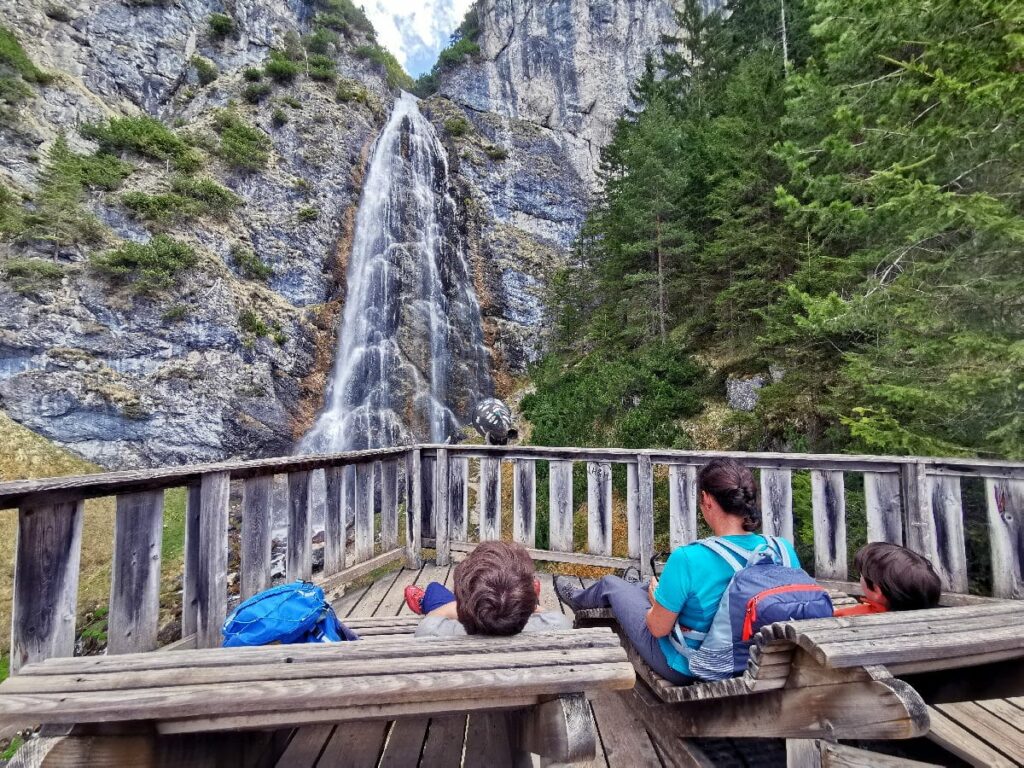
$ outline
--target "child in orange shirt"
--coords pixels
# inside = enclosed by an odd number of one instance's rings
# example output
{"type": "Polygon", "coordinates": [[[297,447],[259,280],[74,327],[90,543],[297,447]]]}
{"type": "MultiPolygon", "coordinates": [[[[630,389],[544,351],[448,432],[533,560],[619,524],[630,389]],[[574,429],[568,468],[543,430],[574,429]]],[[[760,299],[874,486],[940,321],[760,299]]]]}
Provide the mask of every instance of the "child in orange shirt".
{"type": "Polygon", "coordinates": [[[859,605],[836,609],[834,613],[836,617],[933,608],[938,604],[941,590],[941,582],[928,560],[912,550],[891,543],[873,542],[860,549],[855,556],[855,565],[861,575],[860,584],[864,594],[859,605]]]}

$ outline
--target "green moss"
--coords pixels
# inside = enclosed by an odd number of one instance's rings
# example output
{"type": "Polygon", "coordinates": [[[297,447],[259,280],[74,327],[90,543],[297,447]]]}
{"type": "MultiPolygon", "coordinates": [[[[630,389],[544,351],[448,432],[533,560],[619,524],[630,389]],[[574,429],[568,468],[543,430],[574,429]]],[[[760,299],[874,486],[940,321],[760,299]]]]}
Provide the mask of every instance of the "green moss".
{"type": "Polygon", "coordinates": [[[443,125],[446,132],[453,137],[460,137],[466,135],[471,130],[471,124],[463,117],[459,116],[445,120],[443,125]]]}
{"type": "Polygon", "coordinates": [[[405,90],[412,90],[415,84],[411,77],[406,73],[396,58],[387,50],[376,44],[365,44],[357,47],[354,52],[355,56],[373,61],[379,64],[385,69],[387,85],[392,88],[401,88],[405,90]]]}
{"type": "Polygon", "coordinates": [[[282,103],[294,109],[300,110],[303,109],[303,105],[299,100],[292,96],[285,96],[281,98],[281,103],[282,103]]]}
{"type": "Polygon", "coordinates": [[[159,161],[171,161],[176,169],[185,172],[193,172],[201,167],[202,159],[198,152],[159,120],[148,116],[113,118],[106,123],[85,124],[79,129],[82,135],[97,142],[102,150],[107,152],[128,151],[159,161]]]}
{"type": "Polygon", "coordinates": [[[217,39],[223,39],[234,33],[235,25],[233,19],[228,15],[221,13],[213,13],[208,19],[208,24],[211,35],[217,39]]]}
{"type": "Polygon", "coordinates": [[[302,70],[301,65],[297,62],[292,60],[285,54],[279,51],[273,50],[270,55],[264,66],[265,74],[278,82],[291,82],[302,70]]]}
{"type": "Polygon", "coordinates": [[[255,171],[267,166],[271,144],[269,137],[258,129],[246,123],[233,112],[229,110],[220,110],[215,117],[215,127],[221,139],[218,153],[231,167],[245,171],[255,171]]]}
{"type": "Polygon", "coordinates": [[[199,83],[205,86],[216,80],[219,75],[219,70],[213,62],[201,56],[192,56],[191,63],[196,72],[199,83]]]}
{"type": "Polygon", "coordinates": [[[249,103],[254,104],[258,103],[270,94],[272,89],[268,83],[260,82],[255,82],[248,85],[244,88],[242,93],[243,99],[249,103]]]}
{"type": "Polygon", "coordinates": [[[102,254],[95,254],[90,259],[90,266],[99,274],[116,283],[129,285],[136,294],[155,294],[179,284],[183,277],[183,272],[196,266],[198,259],[191,246],[165,235],[157,235],[147,243],[126,242],[117,248],[102,254]]]}
{"type": "Polygon", "coordinates": [[[252,280],[266,281],[273,276],[273,270],[251,249],[236,244],[231,247],[230,253],[231,259],[238,271],[245,277],[252,280]]]}
{"type": "Polygon", "coordinates": [[[316,220],[319,217],[320,213],[319,209],[313,206],[305,206],[299,210],[297,217],[300,222],[308,222],[316,220]]]}
{"type": "Polygon", "coordinates": [[[58,284],[64,275],[64,267],[58,263],[47,260],[35,258],[12,258],[0,262],[0,273],[13,290],[22,295],[34,295],[43,290],[51,288],[58,284]]]}

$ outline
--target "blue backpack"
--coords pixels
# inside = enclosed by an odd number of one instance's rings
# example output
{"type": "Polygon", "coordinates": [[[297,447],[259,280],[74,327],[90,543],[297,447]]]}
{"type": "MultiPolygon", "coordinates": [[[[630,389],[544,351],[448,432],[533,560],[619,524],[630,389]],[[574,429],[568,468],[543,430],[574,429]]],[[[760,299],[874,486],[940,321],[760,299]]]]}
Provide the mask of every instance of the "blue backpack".
{"type": "Polygon", "coordinates": [[[707,633],[685,630],[677,622],[669,639],[673,647],[688,659],[690,670],[695,677],[705,680],[725,679],[743,673],[747,665],[752,638],[762,627],[775,622],[832,617],[834,608],[826,590],[804,571],[794,566],[788,549],[777,537],[765,537],[767,541],[750,552],[723,538],[713,537],[695,542],[710,549],[724,559],[734,571],[707,633]],[[686,643],[687,638],[701,643],[698,648],[692,648],[686,643]]]}
{"type": "Polygon", "coordinates": [[[223,625],[224,647],[257,646],[278,642],[282,644],[327,642],[359,639],[356,634],[339,622],[330,604],[326,602],[323,590],[310,582],[298,581],[265,590],[243,602],[232,612],[223,625]]]}

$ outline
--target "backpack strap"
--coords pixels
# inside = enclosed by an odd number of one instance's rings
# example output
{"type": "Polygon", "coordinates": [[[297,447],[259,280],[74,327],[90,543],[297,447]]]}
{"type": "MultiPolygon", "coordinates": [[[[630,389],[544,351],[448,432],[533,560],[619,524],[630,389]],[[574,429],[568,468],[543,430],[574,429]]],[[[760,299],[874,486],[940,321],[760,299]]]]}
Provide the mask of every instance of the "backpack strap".
{"type": "Polygon", "coordinates": [[[765,537],[773,551],[778,555],[778,562],[783,566],[789,568],[794,567],[792,558],[790,555],[789,549],[779,537],[773,536],[765,537]]]}
{"type": "Polygon", "coordinates": [[[747,565],[750,552],[720,537],[710,537],[712,538],[700,539],[697,543],[709,549],[727,562],[734,572],[739,572],[747,565]]]}

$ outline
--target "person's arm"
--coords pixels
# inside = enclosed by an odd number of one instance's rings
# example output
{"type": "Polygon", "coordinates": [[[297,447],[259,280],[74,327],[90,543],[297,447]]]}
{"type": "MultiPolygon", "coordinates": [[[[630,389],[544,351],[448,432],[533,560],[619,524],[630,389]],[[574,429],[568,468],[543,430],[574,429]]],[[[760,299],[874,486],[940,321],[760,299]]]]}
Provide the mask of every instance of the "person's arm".
{"type": "Polygon", "coordinates": [[[660,584],[658,579],[652,577],[648,591],[648,596],[651,606],[646,615],[646,625],[653,636],[659,638],[668,636],[673,630],[690,590],[689,581],[689,566],[686,547],[680,547],[672,553],[662,572],[660,584]]]}

